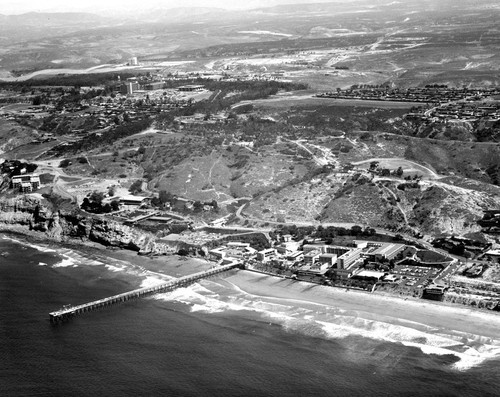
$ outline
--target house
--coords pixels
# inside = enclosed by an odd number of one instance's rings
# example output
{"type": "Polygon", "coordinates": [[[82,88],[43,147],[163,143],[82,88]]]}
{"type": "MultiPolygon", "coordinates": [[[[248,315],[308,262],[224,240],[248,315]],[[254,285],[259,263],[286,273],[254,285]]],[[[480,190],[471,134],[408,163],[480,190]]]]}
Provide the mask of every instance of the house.
{"type": "Polygon", "coordinates": [[[150,203],[150,197],[136,196],[132,195],[128,195],[126,196],[120,197],[119,201],[121,205],[127,208],[128,209],[134,209],[150,203]]]}

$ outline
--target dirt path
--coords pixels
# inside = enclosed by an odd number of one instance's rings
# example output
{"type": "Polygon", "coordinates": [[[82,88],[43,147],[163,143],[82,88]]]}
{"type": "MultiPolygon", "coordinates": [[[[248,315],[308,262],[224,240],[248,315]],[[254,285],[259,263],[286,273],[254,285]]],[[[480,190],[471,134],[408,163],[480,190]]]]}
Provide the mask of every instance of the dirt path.
{"type": "Polygon", "coordinates": [[[290,140],[286,138],[282,138],[283,140],[294,144],[298,146],[309,153],[312,157],[315,163],[319,166],[323,166],[328,164],[330,162],[324,158],[320,158],[316,156],[313,152],[298,140],[290,140]]]}
{"type": "Polygon", "coordinates": [[[422,169],[426,171],[429,175],[430,179],[439,179],[443,176],[438,175],[435,171],[428,167],[418,163],[402,158],[370,158],[362,161],[352,162],[353,165],[360,165],[369,163],[374,162],[381,162],[385,161],[392,162],[403,162],[411,164],[415,166],[417,170],[422,169]]]}
{"type": "Polygon", "coordinates": [[[403,216],[404,220],[406,226],[409,227],[408,222],[407,216],[405,212],[400,204],[398,200],[399,200],[398,196],[391,190],[387,187],[386,186],[382,186],[384,189],[385,190],[395,199],[396,205],[403,216]]]}

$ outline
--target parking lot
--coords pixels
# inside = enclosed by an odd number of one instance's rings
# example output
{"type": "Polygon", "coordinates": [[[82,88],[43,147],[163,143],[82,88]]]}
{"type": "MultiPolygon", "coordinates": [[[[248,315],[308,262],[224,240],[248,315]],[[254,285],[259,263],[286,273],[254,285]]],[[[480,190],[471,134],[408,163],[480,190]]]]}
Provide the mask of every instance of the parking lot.
{"type": "Polygon", "coordinates": [[[438,268],[419,266],[412,266],[404,265],[402,266],[396,266],[394,270],[391,273],[397,276],[398,280],[395,282],[401,287],[406,287],[410,289],[422,289],[429,283],[430,279],[433,279],[437,277],[442,270],[438,268]]]}

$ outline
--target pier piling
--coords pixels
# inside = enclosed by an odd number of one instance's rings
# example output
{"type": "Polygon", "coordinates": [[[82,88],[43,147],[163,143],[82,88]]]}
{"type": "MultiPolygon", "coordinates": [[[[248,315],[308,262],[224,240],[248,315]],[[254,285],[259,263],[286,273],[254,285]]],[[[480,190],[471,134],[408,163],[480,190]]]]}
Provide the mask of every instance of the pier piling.
{"type": "Polygon", "coordinates": [[[205,271],[182,277],[157,286],[138,289],[117,295],[91,302],[75,306],[65,308],[49,313],[49,319],[52,324],[59,324],[68,321],[70,318],[80,314],[104,308],[133,299],[152,295],[158,293],[169,292],[177,288],[187,286],[192,284],[199,280],[207,278],[243,266],[237,262],[233,263],[205,271]]]}

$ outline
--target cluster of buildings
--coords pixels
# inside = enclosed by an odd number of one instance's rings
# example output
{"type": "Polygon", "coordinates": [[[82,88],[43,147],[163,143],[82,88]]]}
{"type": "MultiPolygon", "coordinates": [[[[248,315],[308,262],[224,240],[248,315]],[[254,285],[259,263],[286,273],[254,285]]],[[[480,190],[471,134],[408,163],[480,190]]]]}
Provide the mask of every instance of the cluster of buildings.
{"type": "Polygon", "coordinates": [[[253,263],[257,268],[264,264],[289,272],[293,278],[302,279],[313,279],[322,280],[333,279],[341,282],[351,279],[376,282],[384,278],[388,274],[378,271],[366,270],[364,264],[370,261],[387,261],[394,260],[407,247],[403,244],[363,241],[355,241],[352,247],[339,246],[322,244],[305,244],[301,246],[300,242],[293,241],[290,236],[285,235],[281,243],[273,247],[258,251],[250,247],[250,243],[238,242],[230,242],[223,246],[210,250],[209,255],[210,259],[218,261],[228,260],[235,258],[246,261],[251,269],[253,263]]]}
{"type": "Polygon", "coordinates": [[[118,83],[116,88],[118,88],[120,93],[126,95],[131,95],[135,92],[140,90],[145,91],[159,90],[165,88],[165,82],[161,76],[157,75],[151,75],[147,76],[144,76],[127,78],[125,81],[118,83]]]}
{"type": "Polygon", "coordinates": [[[228,115],[224,112],[220,112],[216,114],[212,114],[196,113],[192,115],[188,116],[177,116],[175,119],[176,122],[182,126],[188,125],[199,124],[215,124],[224,122],[228,120],[228,115]]]}
{"type": "Polygon", "coordinates": [[[277,81],[288,82],[292,80],[286,80],[286,73],[284,70],[272,71],[267,71],[265,67],[259,72],[251,73],[241,71],[229,70],[229,65],[225,70],[219,71],[197,71],[185,72],[177,71],[174,73],[170,73],[164,78],[167,80],[175,80],[196,79],[200,78],[205,79],[221,81],[277,81]]]}
{"type": "Polygon", "coordinates": [[[398,88],[381,87],[375,88],[353,88],[322,93],[317,95],[319,97],[345,99],[375,100],[382,101],[417,102],[436,104],[441,104],[468,99],[474,101],[480,100],[487,97],[500,95],[500,88],[488,88],[474,89],[464,88],[462,89],[450,88],[444,85],[438,86],[413,87],[408,89],[398,88]]]}
{"type": "Polygon", "coordinates": [[[424,113],[424,115],[419,118],[427,119],[450,120],[450,119],[470,121],[487,120],[495,121],[500,120],[500,102],[479,102],[461,101],[459,102],[449,103],[435,108],[429,113],[424,113]]]}
{"type": "Polygon", "coordinates": [[[468,252],[470,256],[477,256],[483,254],[487,251],[491,249],[492,243],[485,241],[480,241],[457,236],[449,236],[451,237],[446,237],[435,239],[432,243],[434,247],[443,249],[450,253],[460,255],[464,255],[465,252],[468,252]]]}

